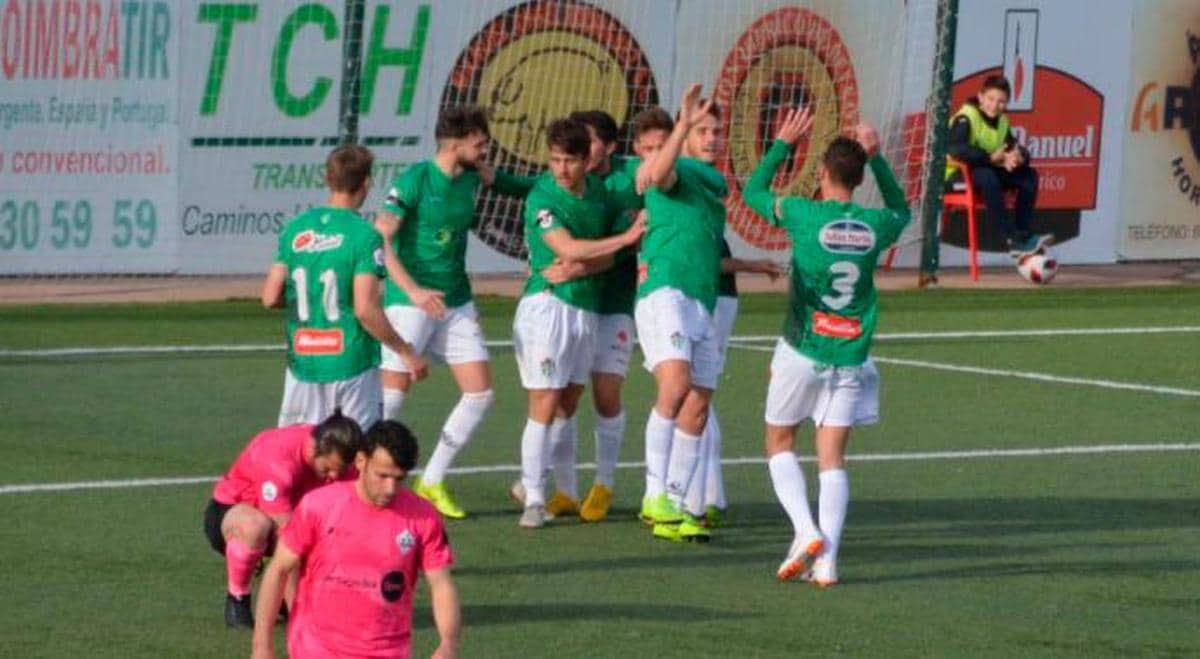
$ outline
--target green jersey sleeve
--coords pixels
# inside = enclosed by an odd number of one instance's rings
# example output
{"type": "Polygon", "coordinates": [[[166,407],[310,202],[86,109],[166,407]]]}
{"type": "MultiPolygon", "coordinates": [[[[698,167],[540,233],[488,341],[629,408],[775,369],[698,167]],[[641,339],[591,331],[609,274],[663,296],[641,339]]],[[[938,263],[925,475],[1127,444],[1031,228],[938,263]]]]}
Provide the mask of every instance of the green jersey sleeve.
{"type": "Polygon", "coordinates": [[[743,193],[743,200],[754,212],[773,225],[779,225],[780,218],[776,217],[775,209],[777,198],[770,188],[778,168],[786,159],[791,151],[791,147],[781,140],[775,140],[762,158],[746,184],[743,193]]]}
{"type": "Polygon", "coordinates": [[[882,154],[876,154],[869,162],[872,173],[880,189],[886,207],[884,227],[889,233],[890,242],[895,240],[911,220],[911,211],[903,190],[897,182],[892,169],[882,154]]]}
{"type": "Polygon", "coordinates": [[[382,236],[373,230],[364,234],[360,247],[355,254],[354,269],[354,275],[369,274],[382,279],[387,277],[387,272],[384,263],[382,236]]]}
{"type": "Polygon", "coordinates": [[[494,181],[491,187],[497,192],[508,196],[524,198],[529,194],[538,180],[538,176],[526,176],[518,175],[503,169],[496,169],[494,175],[494,181]]]}
{"type": "Polygon", "coordinates": [[[398,176],[393,182],[386,195],[383,205],[383,210],[392,214],[403,221],[410,218],[416,211],[419,201],[419,180],[421,168],[414,165],[398,176]]]}

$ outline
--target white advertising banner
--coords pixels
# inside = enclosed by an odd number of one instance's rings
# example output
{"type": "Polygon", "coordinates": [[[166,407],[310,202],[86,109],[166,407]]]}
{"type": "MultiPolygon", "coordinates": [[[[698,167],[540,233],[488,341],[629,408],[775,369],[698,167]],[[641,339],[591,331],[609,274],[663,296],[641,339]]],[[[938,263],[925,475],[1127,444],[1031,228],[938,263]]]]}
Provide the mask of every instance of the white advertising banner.
{"type": "Polygon", "coordinates": [[[1131,104],[1129,120],[1126,124],[1123,193],[1123,219],[1117,251],[1122,259],[1161,259],[1200,258],[1200,6],[1193,0],[1154,1],[1152,11],[1138,11],[1134,18],[1133,84],[1128,97],[1131,104]]]}
{"type": "Polygon", "coordinates": [[[0,274],[47,274],[101,272],[169,272],[175,270],[178,236],[175,225],[178,137],[177,117],[179,20],[178,5],[172,2],[104,2],[77,0],[32,0],[4,3],[0,19],[0,274]]]}
{"type": "MultiPolygon", "coordinates": [[[[979,90],[985,77],[1003,73],[1014,87],[1008,115],[1017,139],[1031,152],[1031,164],[1039,173],[1039,190],[1033,223],[1034,231],[1055,233],[1057,241],[1056,254],[1062,263],[1112,262],[1116,259],[1115,246],[1121,211],[1122,139],[1130,76],[1132,0],[1093,1],[1089,0],[963,0],[960,5],[956,41],[952,113],[979,90]]],[[[980,212],[981,263],[999,265],[1011,263],[984,211],[980,212]]],[[[942,264],[961,265],[966,263],[964,222],[951,221],[943,235],[942,264]]]]}

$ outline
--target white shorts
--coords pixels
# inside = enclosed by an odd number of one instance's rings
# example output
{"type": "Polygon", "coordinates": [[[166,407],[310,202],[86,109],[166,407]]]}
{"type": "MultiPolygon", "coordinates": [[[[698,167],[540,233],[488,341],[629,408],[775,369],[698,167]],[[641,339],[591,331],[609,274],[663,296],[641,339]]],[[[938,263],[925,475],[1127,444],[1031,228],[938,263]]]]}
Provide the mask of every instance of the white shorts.
{"type": "Polygon", "coordinates": [[[652,372],[659,363],[673,359],[690,362],[691,384],[708,389],[715,388],[721,365],[716,329],[712,314],[699,302],[684,295],[680,290],[662,287],[636,302],[635,315],[638,338],[645,356],[645,368],[652,372]]]}
{"type": "Polygon", "coordinates": [[[625,378],[628,371],[636,338],[636,332],[633,318],[626,314],[607,314],[598,316],[598,325],[594,356],[590,372],[612,374],[625,378]]]}
{"type": "Polygon", "coordinates": [[[719,365],[717,370],[718,374],[723,373],[726,361],[730,338],[732,334],[738,310],[738,298],[722,296],[717,298],[715,310],[713,315],[719,354],[719,365]]]}
{"type": "MultiPolygon", "coordinates": [[[[452,365],[490,360],[484,337],[478,321],[478,314],[472,301],[460,306],[448,309],[441,320],[434,319],[417,306],[393,305],[386,308],[385,313],[395,331],[421,355],[429,353],[434,359],[452,365]]],[[[381,369],[402,373],[408,373],[408,366],[396,353],[386,346],[381,346],[381,369]]]]}
{"type": "Polygon", "coordinates": [[[344,415],[357,421],[364,432],[376,421],[380,419],[382,411],[382,395],[379,369],[371,368],[357,376],[333,382],[317,383],[298,380],[288,368],[286,372],[283,398],[278,423],[280,427],[301,423],[317,424],[330,416],[338,406],[344,415]]]}
{"type": "Polygon", "coordinates": [[[777,426],[794,426],[809,418],[818,426],[850,427],[877,423],[879,418],[879,375],[873,361],[869,359],[860,367],[838,367],[820,366],[781,339],[776,346],[770,367],[770,380],[767,396],[765,419],[767,424],[777,426]]]}
{"type": "Polygon", "coordinates": [[[527,390],[542,389],[563,389],[569,384],[587,384],[593,360],[598,320],[597,314],[568,305],[546,291],[521,298],[514,320],[514,348],[522,383],[527,390]]]}

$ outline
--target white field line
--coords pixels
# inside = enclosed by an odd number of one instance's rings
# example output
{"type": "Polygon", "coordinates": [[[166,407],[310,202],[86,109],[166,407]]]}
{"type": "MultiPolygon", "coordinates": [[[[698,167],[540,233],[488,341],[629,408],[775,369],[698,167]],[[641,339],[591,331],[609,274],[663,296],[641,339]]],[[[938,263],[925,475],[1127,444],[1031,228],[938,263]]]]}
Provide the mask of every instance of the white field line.
{"type": "MultiPolygon", "coordinates": [[[[1116,444],[1041,448],[987,449],[959,451],[849,454],[846,459],[851,462],[885,462],[951,460],[972,460],[976,459],[1111,454],[1180,452],[1200,452],[1200,443],[1116,444]]],[[[143,487],[204,484],[216,482],[217,476],[175,477],[0,485],[0,495],[104,489],[123,489],[143,487]]],[[[464,475],[502,473],[519,473],[522,466],[515,464],[450,468],[447,473],[464,475]]],[[[733,466],[766,464],[764,457],[742,457],[721,460],[723,465],[733,466]]],[[[624,469],[644,468],[645,462],[620,462],[617,467],[624,469]]],[[[582,469],[595,469],[595,463],[582,463],[577,466],[582,469]]],[[[815,458],[801,457],[799,462],[813,462],[815,458]]],[[[414,475],[420,473],[420,469],[412,471],[414,475]]]]}
{"type": "MultiPolygon", "coordinates": [[[[877,363],[912,367],[951,372],[1015,378],[1060,384],[1068,384],[1111,389],[1136,391],[1188,397],[1200,397],[1200,390],[1096,379],[1052,375],[1044,373],[986,368],[934,362],[877,356],[873,355],[872,359],[877,363]]],[[[750,345],[731,345],[735,348],[759,352],[773,352],[774,348],[750,345]]]]}
{"type": "MultiPolygon", "coordinates": [[[[1200,326],[1167,326],[1161,327],[1074,328],[1012,330],[952,331],[885,333],[875,335],[874,340],[883,342],[892,341],[936,340],[981,338],[1128,335],[1183,333],[1200,333],[1200,326]]],[[[43,349],[0,349],[0,358],[28,358],[152,354],[195,353],[237,353],[282,351],[285,346],[281,343],[250,344],[176,345],[144,346],[82,347],[43,349]]],[[[779,335],[744,335],[729,338],[732,344],[775,342],[779,335]]],[[[486,342],[487,346],[498,348],[510,348],[514,343],[510,340],[491,340],[486,342]]]]}

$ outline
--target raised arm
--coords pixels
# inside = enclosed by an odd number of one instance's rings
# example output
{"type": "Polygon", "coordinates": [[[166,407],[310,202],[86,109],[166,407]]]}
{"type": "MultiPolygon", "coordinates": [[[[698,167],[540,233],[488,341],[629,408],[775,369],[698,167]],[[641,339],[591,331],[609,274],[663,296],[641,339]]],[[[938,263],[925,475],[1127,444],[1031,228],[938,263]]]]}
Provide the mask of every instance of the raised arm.
{"type": "Polygon", "coordinates": [[[644,194],[650,187],[671,188],[675,181],[675,162],[679,155],[690,129],[707,115],[712,104],[711,100],[700,101],[702,86],[698,84],[691,84],[684,93],[681,110],[672,132],[659,151],[653,156],[644,160],[638,169],[635,180],[638,194],[644,194]]]}
{"type": "Polygon", "coordinates": [[[771,190],[770,186],[779,167],[788,157],[801,137],[810,130],[814,121],[809,108],[799,109],[794,108],[788,111],[775,140],[763,157],[749,179],[743,192],[743,197],[748,206],[758,214],[772,224],[777,224],[779,215],[778,199],[771,190]]]}
{"type": "Polygon", "coordinates": [[[890,166],[880,151],[878,135],[874,127],[867,123],[859,123],[855,130],[857,140],[867,152],[869,159],[869,165],[880,189],[886,207],[896,213],[903,214],[907,218],[910,214],[910,210],[904,191],[898,183],[890,166]]]}

